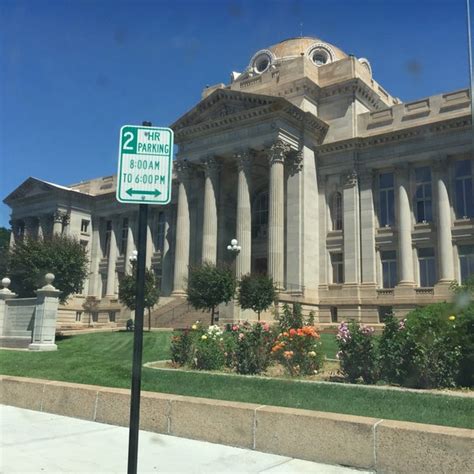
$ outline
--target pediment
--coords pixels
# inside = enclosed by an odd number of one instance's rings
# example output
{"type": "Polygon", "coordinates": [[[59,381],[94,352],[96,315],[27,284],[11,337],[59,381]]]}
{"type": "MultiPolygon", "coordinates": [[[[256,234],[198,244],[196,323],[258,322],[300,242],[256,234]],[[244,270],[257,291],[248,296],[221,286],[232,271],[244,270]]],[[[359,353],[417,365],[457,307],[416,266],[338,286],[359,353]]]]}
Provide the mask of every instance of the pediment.
{"type": "Polygon", "coordinates": [[[43,181],[36,178],[31,177],[26,180],[4,199],[4,202],[8,204],[10,202],[14,200],[33,197],[55,190],[60,189],[59,187],[49,183],[43,181]]]}
{"type": "Polygon", "coordinates": [[[280,98],[256,94],[251,94],[237,91],[218,89],[200,102],[192,109],[170,126],[175,132],[179,132],[180,130],[202,124],[208,122],[213,122],[221,119],[225,117],[237,116],[245,112],[262,107],[266,107],[278,102],[280,98]]]}

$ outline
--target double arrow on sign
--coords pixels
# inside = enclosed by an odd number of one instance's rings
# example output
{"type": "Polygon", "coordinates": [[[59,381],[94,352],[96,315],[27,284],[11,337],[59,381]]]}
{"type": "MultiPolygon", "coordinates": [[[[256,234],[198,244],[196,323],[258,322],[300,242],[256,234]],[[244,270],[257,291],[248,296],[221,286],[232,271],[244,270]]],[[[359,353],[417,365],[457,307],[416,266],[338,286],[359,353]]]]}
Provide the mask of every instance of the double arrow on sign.
{"type": "Polygon", "coordinates": [[[129,196],[138,195],[151,195],[155,197],[157,197],[162,194],[161,193],[158,189],[152,190],[138,190],[131,188],[129,188],[126,192],[129,196]]]}

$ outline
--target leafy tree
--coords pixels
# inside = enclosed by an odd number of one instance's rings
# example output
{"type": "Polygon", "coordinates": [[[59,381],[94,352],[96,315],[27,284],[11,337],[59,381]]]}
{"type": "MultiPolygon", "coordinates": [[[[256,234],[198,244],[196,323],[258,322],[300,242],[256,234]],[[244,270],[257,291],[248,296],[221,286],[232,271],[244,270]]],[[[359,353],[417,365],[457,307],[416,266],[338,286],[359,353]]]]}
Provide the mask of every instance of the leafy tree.
{"type": "Polygon", "coordinates": [[[10,232],[11,231],[3,227],[0,227],[0,279],[6,275],[8,264],[8,258],[9,254],[8,250],[9,248],[10,232]]]}
{"type": "MultiPolygon", "coordinates": [[[[136,266],[133,266],[132,275],[126,275],[119,281],[119,300],[131,310],[136,310],[136,291],[137,287],[136,266]]],[[[151,331],[151,309],[159,302],[159,290],[157,281],[154,272],[146,268],[145,273],[144,305],[148,313],[148,330],[151,331]]]]}
{"type": "Polygon", "coordinates": [[[10,236],[11,231],[4,227],[0,227],[0,250],[7,249],[8,249],[9,246],[10,236]]]}
{"type": "Polygon", "coordinates": [[[99,304],[99,300],[94,296],[87,296],[84,301],[82,305],[83,309],[89,314],[89,320],[88,325],[91,326],[92,313],[94,313],[98,308],[99,304]]]}
{"type": "Polygon", "coordinates": [[[53,273],[55,277],[54,286],[61,291],[60,300],[64,304],[70,295],[82,292],[84,282],[88,274],[88,261],[87,252],[77,239],[65,236],[54,236],[50,238],[35,240],[26,238],[22,241],[16,242],[14,247],[10,251],[8,257],[8,274],[12,281],[12,290],[18,293],[20,297],[31,297],[35,295],[35,290],[44,285],[44,277],[46,273],[53,273]]]}
{"type": "Polygon", "coordinates": [[[267,310],[274,301],[276,297],[276,293],[272,278],[262,274],[250,274],[242,276],[239,284],[238,301],[242,309],[251,309],[257,313],[259,322],[261,312],[267,310]]]}
{"type": "Polygon", "coordinates": [[[228,303],[233,297],[235,292],[236,282],[231,269],[227,266],[216,266],[209,263],[205,263],[200,266],[191,267],[188,280],[187,297],[188,302],[195,308],[198,309],[211,311],[211,325],[214,325],[215,309],[220,303],[228,303]]]}

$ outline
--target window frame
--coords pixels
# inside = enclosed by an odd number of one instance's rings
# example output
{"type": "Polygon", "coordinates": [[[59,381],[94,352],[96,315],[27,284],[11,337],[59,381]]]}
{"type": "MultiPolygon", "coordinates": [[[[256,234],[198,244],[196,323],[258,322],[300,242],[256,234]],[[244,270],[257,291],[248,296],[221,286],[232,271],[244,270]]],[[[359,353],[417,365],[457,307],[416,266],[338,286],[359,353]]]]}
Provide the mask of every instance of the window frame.
{"type": "Polygon", "coordinates": [[[343,252],[330,252],[330,260],[332,272],[332,284],[340,285],[344,283],[344,277],[345,279],[344,270],[344,256],[343,252]],[[335,260],[336,256],[341,260],[335,260]]]}
{"type": "Polygon", "coordinates": [[[387,289],[393,289],[398,283],[398,256],[396,250],[386,250],[380,252],[381,265],[382,273],[382,288],[387,289]],[[391,258],[387,258],[387,255],[389,252],[394,254],[395,256],[391,258]],[[386,275],[388,275],[389,285],[386,285],[386,275]],[[386,266],[388,269],[388,274],[386,274],[385,270],[386,266]],[[383,257],[385,253],[385,258],[383,257]]]}
{"type": "Polygon", "coordinates": [[[378,215],[379,227],[393,227],[395,224],[395,174],[391,171],[379,173],[378,178],[378,215]],[[391,186],[383,187],[381,183],[383,177],[383,176],[391,175],[392,182],[391,186]],[[389,205],[391,200],[391,206],[389,205]],[[386,216],[383,216],[385,212],[386,216]]]}
{"type": "Polygon", "coordinates": [[[466,159],[462,160],[458,160],[454,162],[454,195],[455,213],[456,219],[466,219],[474,217],[474,203],[469,200],[467,185],[470,184],[471,194],[473,193],[474,182],[473,175],[473,164],[471,159],[466,159]],[[458,175],[457,168],[461,163],[468,163],[470,168],[470,173],[458,175]],[[462,202],[460,204],[459,196],[459,185],[461,186],[462,202]],[[462,206],[462,209],[459,207],[462,206]]]}
{"type": "Polygon", "coordinates": [[[414,206],[416,222],[421,223],[433,222],[433,178],[431,168],[428,166],[421,166],[414,169],[415,179],[414,206]],[[427,170],[429,174],[429,181],[417,176],[417,173],[423,170],[427,170]],[[420,203],[422,207],[422,214],[421,216],[419,207],[420,203]],[[421,191],[422,196],[418,196],[419,191],[421,191]]]}
{"type": "Polygon", "coordinates": [[[418,262],[419,278],[420,288],[433,288],[437,281],[436,257],[436,253],[434,247],[425,247],[417,249],[418,262]],[[432,250],[432,255],[422,255],[423,251],[427,250],[432,250]]]}

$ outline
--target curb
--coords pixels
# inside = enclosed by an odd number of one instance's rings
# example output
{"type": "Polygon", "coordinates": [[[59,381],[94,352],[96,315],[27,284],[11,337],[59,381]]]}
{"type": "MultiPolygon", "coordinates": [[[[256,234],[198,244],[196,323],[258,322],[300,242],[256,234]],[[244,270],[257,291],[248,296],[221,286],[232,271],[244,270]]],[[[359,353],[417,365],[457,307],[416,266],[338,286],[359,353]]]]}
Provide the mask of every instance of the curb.
{"type": "MultiPolygon", "coordinates": [[[[142,391],[141,402],[140,428],[148,431],[244,448],[322,463],[335,464],[375,470],[379,472],[420,473],[454,472],[461,473],[470,473],[474,459],[473,450],[474,430],[396,421],[356,416],[236,402],[232,402],[142,391]]],[[[0,376],[0,403],[24,408],[121,426],[129,426],[130,390],[28,378],[8,376],[0,376]]]]}

